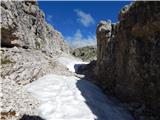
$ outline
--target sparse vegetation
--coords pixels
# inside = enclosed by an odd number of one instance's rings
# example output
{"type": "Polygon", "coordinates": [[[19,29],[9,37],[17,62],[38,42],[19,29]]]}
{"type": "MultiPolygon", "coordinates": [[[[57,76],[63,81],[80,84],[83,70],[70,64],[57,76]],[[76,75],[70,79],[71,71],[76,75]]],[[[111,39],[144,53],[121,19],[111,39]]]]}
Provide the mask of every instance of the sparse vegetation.
{"type": "Polygon", "coordinates": [[[1,58],[1,64],[9,64],[14,63],[14,62],[7,58],[1,58]]]}

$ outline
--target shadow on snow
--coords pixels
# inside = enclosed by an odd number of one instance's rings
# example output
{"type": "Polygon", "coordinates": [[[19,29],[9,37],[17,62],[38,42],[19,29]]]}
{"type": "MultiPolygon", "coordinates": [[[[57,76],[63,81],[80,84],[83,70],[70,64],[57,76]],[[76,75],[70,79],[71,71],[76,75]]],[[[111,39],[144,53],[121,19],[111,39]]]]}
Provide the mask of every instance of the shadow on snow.
{"type": "MultiPolygon", "coordinates": [[[[77,81],[76,85],[79,90],[81,91],[81,95],[85,98],[85,102],[89,108],[96,117],[96,119],[94,120],[134,120],[131,116],[129,112],[125,109],[121,107],[117,104],[120,102],[113,97],[109,97],[103,94],[102,90],[97,86],[92,83],[88,80],[89,78],[85,73],[85,77],[84,77],[77,81]]],[[[82,69],[84,69],[86,65],[84,64],[75,64],[74,69],[75,67],[75,72],[78,74],[83,73],[80,71],[79,73],[79,68],[82,69]]]]}

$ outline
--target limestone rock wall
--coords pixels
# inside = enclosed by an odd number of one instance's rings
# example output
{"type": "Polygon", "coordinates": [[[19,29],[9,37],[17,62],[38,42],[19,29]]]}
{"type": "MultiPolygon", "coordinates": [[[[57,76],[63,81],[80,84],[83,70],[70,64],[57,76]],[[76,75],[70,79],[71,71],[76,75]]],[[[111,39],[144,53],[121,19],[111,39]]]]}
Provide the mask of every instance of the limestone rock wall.
{"type": "Polygon", "coordinates": [[[1,77],[0,81],[2,90],[2,95],[4,95],[0,98],[1,104],[1,120],[19,120],[23,115],[34,116],[39,114],[37,110],[39,106],[40,101],[36,99],[27,92],[24,86],[45,75],[50,74],[61,74],[68,75],[73,74],[68,71],[66,67],[62,65],[58,62],[57,58],[61,55],[69,53],[69,48],[64,42],[61,33],[56,30],[50,25],[45,21],[45,17],[43,12],[39,8],[37,2],[33,1],[11,1],[3,0],[0,7],[1,11],[1,26],[0,24],[1,32],[1,45],[0,52],[1,60],[0,64],[1,72],[0,70],[1,77]]]}
{"type": "Polygon", "coordinates": [[[38,4],[36,1],[1,1],[1,33],[2,39],[1,41],[2,47],[11,47],[16,46],[26,48],[36,49],[44,51],[51,53],[54,51],[62,51],[70,53],[69,52],[69,48],[64,42],[61,33],[56,30],[50,25],[45,21],[45,16],[43,12],[39,9],[38,4]]]}
{"type": "Polygon", "coordinates": [[[113,24],[111,26],[110,22],[100,22],[97,29],[97,65],[96,72],[98,81],[104,90],[108,90],[117,95],[122,100],[129,102],[137,101],[144,104],[146,108],[146,112],[152,115],[160,113],[160,2],[148,2],[143,1],[139,2],[135,2],[129,5],[124,7],[120,12],[119,17],[119,23],[113,24]]]}

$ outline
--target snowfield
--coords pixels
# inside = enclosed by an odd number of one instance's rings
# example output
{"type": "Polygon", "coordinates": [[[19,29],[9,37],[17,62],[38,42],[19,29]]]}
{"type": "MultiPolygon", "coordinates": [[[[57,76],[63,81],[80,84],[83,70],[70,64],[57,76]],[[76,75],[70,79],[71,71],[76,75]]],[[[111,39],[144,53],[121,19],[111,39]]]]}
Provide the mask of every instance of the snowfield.
{"type": "MultiPolygon", "coordinates": [[[[42,104],[40,106],[38,110],[41,117],[47,120],[101,120],[133,120],[133,119],[129,113],[122,108],[118,106],[110,100],[110,99],[106,97],[98,87],[88,81],[78,78],[74,76],[65,76],[53,74],[52,74],[41,77],[37,80],[26,86],[27,91],[33,95],[36,98],[41,101],[42,104]]],[[[75,58],[63,57],[59,57],[59,62],[67,66],[70,71],[74,72],[74,65],[77,64],[83,64],[85,63],[77,59],[77,63],[75,58]]]]}

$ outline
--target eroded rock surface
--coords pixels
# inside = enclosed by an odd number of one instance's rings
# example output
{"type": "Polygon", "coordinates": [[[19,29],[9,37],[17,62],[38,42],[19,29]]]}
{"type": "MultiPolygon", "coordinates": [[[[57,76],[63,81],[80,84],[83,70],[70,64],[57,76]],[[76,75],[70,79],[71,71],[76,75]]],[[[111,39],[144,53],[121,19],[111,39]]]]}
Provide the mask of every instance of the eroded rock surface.
{"type": "Polygon", "coordinates": [[[97,61],[97,73],[98,81],[101,85],[104,90],[109,90],[113,93],[117,95],[121,100],[129,102],[138,102],[142,104],[138,107],[143,109],[141,113],[145,113],[148,117],[145,119],[149,119],[149,116],[155,115],[159,115],[160,111],[160,79],[160,2],[136,2],[124,7],[120,12],[119,17],[119,23],[113,24],[112,25],[107,22],[102,22],[105,24],[100,23],[97,29],[97,48],[98,52],[97,61]],[[105,32],[112,26],[110,34],[106,35],[105,32]]]}
{"type": "Polygon", "coordinates": [[[64,75],[69,76],[74,74],[70,72],[69,72],[65,66],[59,63],[57,59],[62,53],[57,53],[47,54],[42,52],[38,50],[33,50],[14,47],[12,48],[1,48],[1,79],[2,77],[1,83],[2,95],[1,99],[2,117],[5,120],[5,119],[9,120],[21,118],[20,117],[25,114],[30,115],[37,115],[37,109],[39,106],[39,101],[35,98],[29,94],[28,94],[24,88],[24,86],[45,75],[49,74],[53,74],[55,73],[60,75],[64,75]],[[10,115],[13,111],[14,114],[10,115]]]}
{"type": "Polygon", "coordinates": [[[69,47],[64,43],[63,38],[60,32],[56,30],[50,25],[45,21],[45,16],[43,12],[39,9],[38,4],[36,1],[2,1],[1,4],[1,25],[2,37],[1,44],[2,42],[2,47],[10,47],[17,46],[25,48],[36,49],[45,51],[51,53],[54,51],[63,51],[67,53],[69,53],[69,47]]]}
{"type": "Polygon", "coordinates": [[[41,77],[47,74],[55,73],[58,74],[71,75],[72,73],[68,71],[66,67],[58,62],[57,58],[62,54],[69,54],[69,47],[64,43],[63,38],[60,32],[56,30],[50,25],[45,21],[45,17],[44,13],[40,10],[36,1],[6,1],[2,0],[1,3],[1,47],[0,51],[1,59],[1,80],[0,78],[1,86],[1,96],[0,103],[2,110],[0,111],[2,116],[0,116],[2,120],[15,120],[19,118],[24,115],[29,115],[33,116],[38,114],[36,109],[39,107],[39,101],[25,91],[24,86],[41,77]]]}

